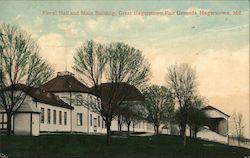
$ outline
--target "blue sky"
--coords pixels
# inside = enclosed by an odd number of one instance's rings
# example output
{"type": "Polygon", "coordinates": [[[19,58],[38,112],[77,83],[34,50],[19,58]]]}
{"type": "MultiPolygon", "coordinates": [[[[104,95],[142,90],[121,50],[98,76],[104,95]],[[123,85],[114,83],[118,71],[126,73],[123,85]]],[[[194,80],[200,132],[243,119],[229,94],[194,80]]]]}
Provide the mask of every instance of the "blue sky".
{"type": "MultiPolygon", "coordinates": [[[[45,59],[49,61],[56,71],[68,70],[72,71],[74,50],[84,42],[91,39],[100,42],[105,43],[121,41],[143,51],[144,56],[151,64],[152,74],[151,83],[154,84],[166,85],[166,79],[167,67],[173,64],[185,62],[190,64],[197,72],[200,93],[207,98],[208,103],[230,114],[234,111],[239,111],[243,113],[245,117],[246,125],[248,124],[249,92],[249,1],[186,1],[169,2],[167,1],[108,1],[104,2],[98,1],[74,1],[70,2],[62,1],[41,1],[37,2],[33,1],[1,1],[0,10],[0,23],[3,22],[18,26],[30,33],[35,40],[39,43],[41,50],[41,54],[45,59]],[[241,11],[241,15],[237,16],[230,15],[214,16],[58,16],[43,15],[43,11],[80,11],[111,11],[115,12],[124,11],[195,11],[227,11],[231,13],[234,11],[241,11]]],[[[248,127],[245,132],[248,136],[248,127]]]]}

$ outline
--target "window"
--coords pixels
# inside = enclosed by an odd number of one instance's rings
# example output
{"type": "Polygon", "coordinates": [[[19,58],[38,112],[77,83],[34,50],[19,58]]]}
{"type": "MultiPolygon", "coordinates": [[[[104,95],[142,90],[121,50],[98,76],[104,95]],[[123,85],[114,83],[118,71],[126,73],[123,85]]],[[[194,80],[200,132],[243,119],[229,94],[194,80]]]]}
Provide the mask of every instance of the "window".
{"type": "Polygon", "coordinates": [[[92,104],[92,96],[89,96],[89,103],[92,104]]]}
{"type": "Polygon", "coordinates": [[[59,111],[59,123],[61,126],[62,122],[62,111],[59,111]]]}
{"type": "Polygon", "coordinates": [[[82,117],[82,113],[77,113],[77,126],[82,126],[83,124],[82,117]]]}
{"type": "Polygon", "coordinates": [[[92,114],[90,114],[90,126],[92,126],[92,114]]]}
{"type": "Polygon", "coordinates": [[[50,124],[51,122],[51,109],[48,109],[47,112],[47,123],[50,124]]]}
{"type": "Polygon", "coordinates": [[[64,112],[64,125],[67,125],[67,112],[64,112]]]}
{"type": "Polygon", "coordinates": [[[81,106],[82,104],[82,95],[77,95],[76,98],[76,104],[77,106],[81,106]]]}
{"type": "Polygon", "coordinates": [[[44,108],[41,108],[41,123],[44,123],[44,108]]]}
{"type": "Polygon", "coordinates": [[[56,110],[53,110],[53,123],[56,124],[56,110]]]}
{"type": "Polygon", "coordinates": [[[100,116],[98,116],[98,127],[100,127],[100,116]]]}

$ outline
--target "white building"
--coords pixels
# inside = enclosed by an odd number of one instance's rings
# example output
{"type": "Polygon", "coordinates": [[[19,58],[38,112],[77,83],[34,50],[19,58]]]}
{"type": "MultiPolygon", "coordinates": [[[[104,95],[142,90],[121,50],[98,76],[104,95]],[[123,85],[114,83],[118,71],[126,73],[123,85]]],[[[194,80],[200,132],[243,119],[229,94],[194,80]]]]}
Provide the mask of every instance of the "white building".
{"type": "MultiPolygon", "coordinates": [[[[36,88],[31,87],[20,84],[14,86],[15,90],[24,92],[26,95],[25,99],[22,105],[15,110],[16,111],[12,118],[12,129],[14,134],[23,135],[31,135],[38,136],[41,131],[70,131],[70,113],[72,112],[73,108],[63,101],[57,96],[52,93],[36,88]]],[[[2,108],[0,111],[0,128],[3,129],[7,128],[7,117],[4,110],[2,108]]]]}
{"type": "MultiPolygon", "coordinates": [[[[106,126],[100,114],[93,109],[90,105],[95,102],[96,97],[93,92],[93,88],[89,88],[76,79],[72,73],[68,72],[59,72],[56,77],[46,83],[38,88],[29,87],[21,84],[15,85],[16,90],[25,92],[27,95],[24,102],[14,115],[12,119],[12,129],[14,134],[23,135],[30,135],[37,136],[42,133],[53,132],[76,132],[100,134],[106,134],[106,126]]],[[[197,133],[197,137],[208,140],[228,143],[228,120],[229,116],[221,111],[211,106],[208,106],[202,109],[207,115],[209,118],[206,126],[202,127],[197,133]]],[[[121,91],[123,93],[129,94],[125,100],[131,102],[140,101],[143,96],[138,89],[131,85],[125,84],[126,88],[121,91]],[[124,90],[128,88],[128,92],[124,90]]],[[[140,121],[135,124],[131,124],[130,129],[131,131],[140,132],[149,132],[153,134],[154,130],[153,126],[145,121],[140,121]]],[[[168,125],[160,125],[160,133],[167,134],[173,134],[172,130],[177,129],[174,133],[179,135],[177,125],[168,125]]],[[[4,110],[0,108],[0,129],[7,129],[7,117],[4,110]]],[[[104,96],[103,100],[105,101],[105,97],[108,98],[109,93],[111,90],[108,84],[102,84],[101,92],[104,96]]],[[[119,129],[117,118],[112,120],[111,131],[118,131],[119,129]]],[[[127,127],[124,123],[122,126],[122,131],[126,131],[127,127]]],[[[187,129],[185,134],[189,136],[189,129],[187,129]]]]}
{"type": "Polygon", "coordinates": [[[204,139],[210,140],[211,141],[215,141],[219,142],[228,143],[228,120],[230,116],[226,114],[220,110],[214,107],[210,106],[207,106],[202,109],[208,117],[208,121],[206,126],[205,126],[197,133],[197,137],[204,139]]]}
{"type": "MultiPolygon", "coordinates": [[[[76,79],[72,73],[68,72],[59,72],[56,77],[46,83],[38,88],[29,87],[21,84],[16,85],[15,89],[25,92],[27,95],[24,102],[14,115],[12,122],[12,129],[15,134],[24,135],[32,135],[37,136],[41,133],[46,132],[72,132],[95,133],[106,133],[106,128],[105,123],[102,118],[100,114],[88,105],[94,102],[95,98],[91,89],[86,86],[76,79]]],[[[141,131],[147,132],[152,130],[147,130],[148,124],[144,121],[140,121],[134,126],[130,127],[131,131],[141,131]]],[[[0,129],[3,129],[7,128],[7,117],[3,108],[0,112],[0,129]]],[[[118,131],[118,122],[116,118],[112,122],[111,131],[118,131]]],[[[127,127],[123,124],[122,130],[126,131],[127,127]]],[[[131,99],[127,101],[136,101],[131,99]]]]}

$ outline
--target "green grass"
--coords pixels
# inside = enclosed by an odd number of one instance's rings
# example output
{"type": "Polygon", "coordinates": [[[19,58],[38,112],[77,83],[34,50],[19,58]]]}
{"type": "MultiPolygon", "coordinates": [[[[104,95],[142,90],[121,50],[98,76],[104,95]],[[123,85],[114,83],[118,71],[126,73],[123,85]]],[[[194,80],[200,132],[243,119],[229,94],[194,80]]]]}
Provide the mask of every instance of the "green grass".
{"type": "Polygon", "coordinates": [[[191,139],[187,139],[187,147],[184,149],[182,145],[182,138],[178,136],[173,136],[163,135],[144,137],[115,138],[112,138],[112,143],[110,146],[106,146],[106,135],[90,135],[56,134],[54,135],[45,135],[37,137],[23,136],[1,136],[0,149],[2,152],[10,157],[77,157],[105,157],[109,158],[116,157],[174,157],[178,158],[181,157],[188,157],[192,158],[199,157],[241,157],[244,155],[250,155],[250,150],[243,148],[229,146],[218,143],[214,143],[206,141],[191,139]]]}

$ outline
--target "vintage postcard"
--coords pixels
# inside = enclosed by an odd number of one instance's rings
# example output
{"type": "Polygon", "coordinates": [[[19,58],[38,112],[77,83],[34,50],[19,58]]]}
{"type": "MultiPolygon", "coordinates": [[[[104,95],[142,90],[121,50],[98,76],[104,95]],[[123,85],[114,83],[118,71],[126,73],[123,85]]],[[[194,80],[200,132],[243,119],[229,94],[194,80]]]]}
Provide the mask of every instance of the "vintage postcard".
{"type": "Polygon", "coordinates": [[[28,0],[14,1],[0,0],[0,158],[23,157],[21,158],[48,157],[68,158],[73,157],[131,158],[140,157],[158,158],[183,157],[211,158],[216,157],[250,157],[250,144],[249,65],[249,0],[235,1],[193,1],[142,0],[66,1],[61,0],[49,1],[28,0]]]}

